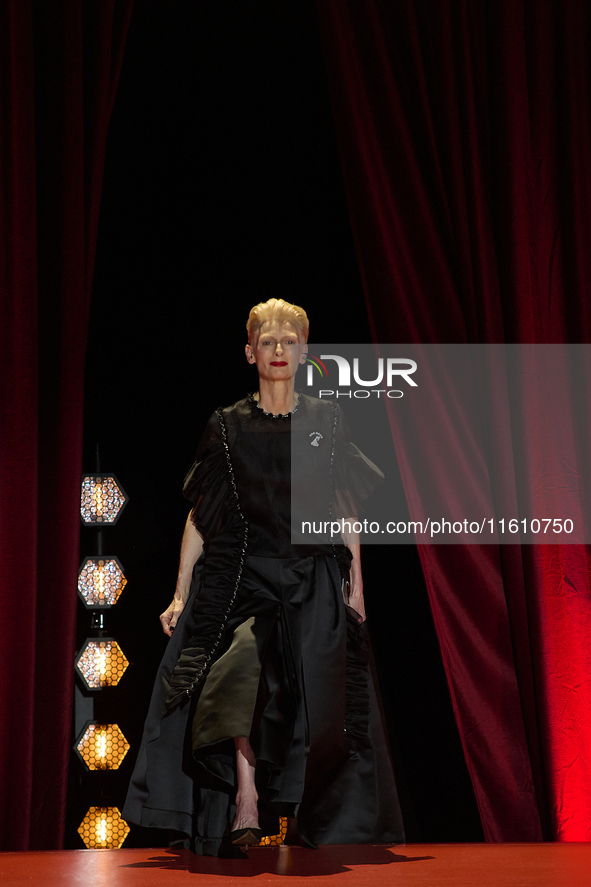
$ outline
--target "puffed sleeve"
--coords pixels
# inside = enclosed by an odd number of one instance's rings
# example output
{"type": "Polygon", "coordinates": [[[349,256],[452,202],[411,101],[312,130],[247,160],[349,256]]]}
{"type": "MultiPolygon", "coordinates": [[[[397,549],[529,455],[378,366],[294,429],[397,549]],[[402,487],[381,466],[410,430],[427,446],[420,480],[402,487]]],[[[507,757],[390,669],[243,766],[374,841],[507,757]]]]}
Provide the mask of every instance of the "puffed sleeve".
{"type": "Polygon", "coordinates": [[[336,519],[359,516],[363,503],[384,481],[383,473],[352,441],[352,436],[340,406],[336,405],[337,417],[333,469],[333,513],[336,519]]]}
{"type": "Polygon", "coordinates": [[[232,509],[232,499],[228,476],[227,461],[223,445],[218,415],[214,412],[206,427],[198,448],[195,461],[184,480],[183,495],[193,503],[192,520],[196,528],[203,538],[207,540],[223,531],[229,513],[232,509]]]}

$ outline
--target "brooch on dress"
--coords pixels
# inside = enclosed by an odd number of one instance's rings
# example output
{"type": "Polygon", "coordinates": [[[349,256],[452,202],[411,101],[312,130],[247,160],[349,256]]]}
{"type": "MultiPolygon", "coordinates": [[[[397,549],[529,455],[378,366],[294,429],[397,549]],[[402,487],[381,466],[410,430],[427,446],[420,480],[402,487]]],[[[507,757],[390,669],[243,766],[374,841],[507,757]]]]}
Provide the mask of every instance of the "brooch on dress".
{"type": "Polygon", "coordinates": [[[314,431],[309,433],[309,437],[315,438],[311,441],[311,446],[319,447],[319,442],[324,436],[320,432],[314,431]]]}

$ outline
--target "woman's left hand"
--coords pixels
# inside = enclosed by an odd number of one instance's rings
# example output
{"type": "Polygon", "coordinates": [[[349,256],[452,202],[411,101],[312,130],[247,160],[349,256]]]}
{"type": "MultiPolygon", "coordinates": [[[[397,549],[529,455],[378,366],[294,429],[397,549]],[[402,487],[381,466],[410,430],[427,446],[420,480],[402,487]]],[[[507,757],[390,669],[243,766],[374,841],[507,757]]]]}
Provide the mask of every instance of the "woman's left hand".
{"type": "Polygon", "coordinates": [[[362,623],[366,620],[366,616],[364,602],[363,591],[355,591],[351,590],[349,597],[348,605],[360,615],[362,623]]]}
{"type": "MultiPolygon", "coordinates": [[[[363,582],[361,569],[360,552],[360,545],[358,541],[358,535],[343,532],[342,536],[345,544],[350,550],[352,557],[349,569],[349,595],[346,603],[361,616],[361,623],[366,620],[363,591],[363,582]]],[[[354,522],[350,519],[343,525],[350,526],[354,522]]]]}
{"type": "Polygon", "coordinates": [[[366,616],[364,603],[363,584],[359,553],[359,546],[351,547],[353,558],[350,567],[350,587],[348,601],[348,605],[360,615],[362,621],[366,621],[366,616]]]}

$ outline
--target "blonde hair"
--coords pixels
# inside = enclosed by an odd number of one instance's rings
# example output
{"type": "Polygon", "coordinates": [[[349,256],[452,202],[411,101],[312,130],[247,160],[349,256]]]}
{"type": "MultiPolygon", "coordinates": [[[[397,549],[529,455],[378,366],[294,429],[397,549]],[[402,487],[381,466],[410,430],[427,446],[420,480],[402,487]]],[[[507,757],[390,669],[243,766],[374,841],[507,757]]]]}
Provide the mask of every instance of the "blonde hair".
{"type": "Polygon", "coordinates": [[[246,324],[248,335],[248,340],[251,345],[257,340],[262,325],[267,321],[290,322],[297,330],[299,335],[307,342],[309,331],[309,323],[307,315],[303,308],[280,299],[271,298],[266,302],[262,302],[254,306],[251,310],[246,324]]]}

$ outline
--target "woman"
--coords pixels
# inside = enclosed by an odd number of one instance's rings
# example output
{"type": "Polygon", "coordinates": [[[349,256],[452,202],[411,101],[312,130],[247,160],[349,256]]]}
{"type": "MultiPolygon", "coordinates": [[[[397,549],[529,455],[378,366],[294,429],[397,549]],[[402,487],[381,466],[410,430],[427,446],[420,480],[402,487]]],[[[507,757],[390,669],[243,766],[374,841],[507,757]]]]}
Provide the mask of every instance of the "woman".
{"type": "Polygon", "coordinates": [[[256,844],[262,834],[277,834],[279,814],[296,824],[299,840],[309,846],[324,843],[398,842],[404,839],[396,792],[367,658],[363,590],[358,543],[291,544],[291,483],[304,493],[305,504],[334,518],[352,516],[359,500],[380,482],[380,472],[351,444],[337,405],[295,393],[297,365],[305,362],[309,320],[302,308],[273,298],[252,308],[247,322],[246,360],[258,368],[259,392],[212,416],[185,484],[184,494],[194,503],[183,536],[177,586],[173,600],[160,619],[171,640],[157,679],[141,748],[123,815],[127,820],[147,826],[174,828],[192,837],[193,850],[209,855],[231,855],[233,846],[256,844]]]}

